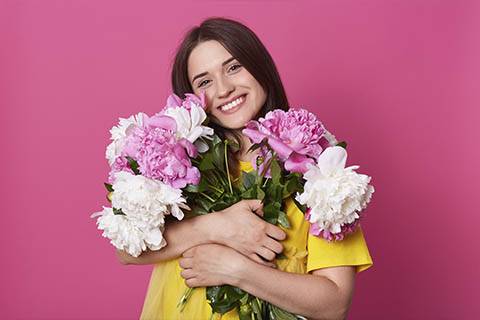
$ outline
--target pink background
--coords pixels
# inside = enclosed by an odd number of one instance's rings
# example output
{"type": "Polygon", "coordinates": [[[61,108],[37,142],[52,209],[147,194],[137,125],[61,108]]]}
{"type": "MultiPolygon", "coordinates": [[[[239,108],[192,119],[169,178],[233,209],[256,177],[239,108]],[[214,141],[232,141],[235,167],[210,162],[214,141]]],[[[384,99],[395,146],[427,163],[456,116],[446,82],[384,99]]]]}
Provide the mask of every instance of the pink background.
{"type": "Polygon", "coordinates": [[[479,286],[478,266],[480,262],[477,229],[480,222],[478,207],[479,156],[478,139],[480,63],[480,7],[478,1],[320,1],[316,2],[282,1],[191,1],[166,5],[156,1],[0,1],[0,90],[2,149],[0,319],[133,319],[139,317],[152,266],[122,266],[117,262],[113,249],[88,216],[106,204],[103,184],[109,169],[103,155],[109,138],[108,130],[118,119],[140,111],[152,114],[161,108],[170,89],[170,63],[177,44],[186,30],[206,17],[216,15],[238,19],[252,28],[263,41],[276,61],[292,105],[305,106],[316,112],[337,137],[349,141],[349,165],[360,164],[359,172],[371,174],[376,191],[363,226],[375,267],[358,276],[354,300],[350,314],[350,319],[475,319],[479,310],[474,304],[479,286]]]}

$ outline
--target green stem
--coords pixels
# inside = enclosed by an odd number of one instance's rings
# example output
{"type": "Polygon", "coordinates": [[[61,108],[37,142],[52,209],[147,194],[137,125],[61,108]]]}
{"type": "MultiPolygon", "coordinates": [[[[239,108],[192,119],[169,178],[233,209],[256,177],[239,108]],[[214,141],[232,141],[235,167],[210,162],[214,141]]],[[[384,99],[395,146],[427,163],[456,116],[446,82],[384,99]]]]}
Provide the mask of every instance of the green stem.
{"type": "Polygon", "coordinates": [[[222,192],[224,191],[210,184],[209,187],[210,188],[220,193],[224,193],[222,192]]]}
{"type": "Polygon", "coordinates": [[[200,192],[200,194],[207,198],[207,199],[213,203],[215,202],[215,200],[206,194],[202,192],[200,192]]]}
{"type": "Polygon", "coordinates": [[[179,306],[181,307],[180,312],[182,312],[185,307],[186,304],[188,300],[193,292],[194,288],[190,288],[189,286],[181,298],[178,304],[177,305],[177,309],[179,306]]]}
{"type": "Polygon", "coordinates": [[[224,141],[224,154],[226,167],[228,180],[229,185],[230,193],[233,194],[233,191],[231,182],[229,169],[227,155],[227,141],[224,141]]]}
{"type": "Polygon", "coordinates": [[[265,180],[265,181],[262,187],[263,189],[265,187],[269,179],[268,176],[265,180]]]}

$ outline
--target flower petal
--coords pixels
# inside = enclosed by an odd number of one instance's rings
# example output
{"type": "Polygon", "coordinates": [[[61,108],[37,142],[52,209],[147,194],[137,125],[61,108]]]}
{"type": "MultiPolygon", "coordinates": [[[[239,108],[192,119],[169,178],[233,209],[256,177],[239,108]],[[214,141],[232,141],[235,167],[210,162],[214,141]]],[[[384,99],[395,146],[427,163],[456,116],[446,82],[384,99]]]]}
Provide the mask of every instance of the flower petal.
{"type": "Polygon", "coordinates": [[[287,145],[281,141],[271,136],[268,137],[268,142],[270,146],[280,157],[281,160],[286,159],[292,154],[293,150],[287,145]]]}
{"type": "Polygon", "coordinates": [[[308,170],[309,164],[314,164],[314,160],[303,155],[297,154],[299,153],[294,152],[285,162],[285,169],[291,172],[298,172],[303,174],[308,170]]]}
{"type": "Polygon", "coordinates": [[[320,156],[318,160],[317,165],[321,170],[322,174],[329,175],[334,172],[338,169],[343,169],[346,163],[347,153],[343,147],[336,146],[330,147],[325,149],[320,156]]]}
{"type": "Polygon", "coordinates": [[[176,131],[177,126],[176,123],[175,119],[169,116],[163,115],[158,115],[160,116],[156,116],[149,118],[146,122],[146,124],[151,127],[155,127],[173,131],[176,131]]]}
{"type": "Polygon", "coordinates": [[[242,133],[248,137],[255,143],[260,143],[267,135],[264,134],[254,129],[246,128],[242,130],[242,133]]]}
{"type": "Polygon", "coordinates": [[[175,94],[171,94],[167,99],[167,104],[166,106],[167,108],[172,107],[180,107],[182,104],[182,99],[175,94]]]}

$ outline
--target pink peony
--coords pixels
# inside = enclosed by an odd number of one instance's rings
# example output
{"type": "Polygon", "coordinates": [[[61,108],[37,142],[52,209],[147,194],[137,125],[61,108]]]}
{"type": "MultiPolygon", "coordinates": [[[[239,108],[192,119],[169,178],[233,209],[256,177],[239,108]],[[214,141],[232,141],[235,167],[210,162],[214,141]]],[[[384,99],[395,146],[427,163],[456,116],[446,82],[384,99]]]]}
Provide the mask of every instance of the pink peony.
{"type": "Polygon", "coordinates": [[[175,134],[176,126],[175,120],[170,117],[162,115],[157,115],[150,118],[146,119],[143,126],[134,128],[130,135],[126,139],[124,151],[124,156],[129,156],[136,160],[139,166],[139,171],[146,177],[160,180],[170,185],[175,188],[182,188],[189,184],[198,184],[200,180],[200,171],[191,164],[190,157],[197,157],[197,150],[193,144],[185,139],[177,139],[175,134]]]}
{"type": "Polygon", "coordinates": [[[325,132],[324,126],[322,124],[314,114],[304,109],[300,109],[292,108],[286,112],[279,109],[269,112],[264,118],[260,118],[258,121],[252,120],[247,123],[246,127],[242,132],[247,136],[255,143],[259,143],[266,137],[269,145],[279,156],[280,160],[284,162],[285,169],[292,172],[297,172],[304,173],[308,168],[308,164],[315,164],[314,159],[318,158],[323,150],[320,144],[320,140],[325,132]]]}
{"type": "MultiPolygon", "coordinates": [[[[265,169],[265,167],[272,157],[272,155],[270,151],[265,147],[261,147],[258,156],[254,158],[251,162],[253,167],[257,172],[261,174],[265,169]],[[261,161],[261,162],[258,167],[257,165],[257,161],[261,161]]],[[[264,176],[270,178],[271,178],[271,168],[268,168],[264,176]]]]}
{"type": "Polygon", "coordinates": [[[133,174],[133,172],[130,168],[128,164],[128,161],[125,156],[118,156],[114,161],[111,167],[111,170],[109,174],[108,181],[112,185],[115,181],[115,173],[117,172],[124,171],[129,172],[133,174]]]}
{"type": "Polygon", "coordinates": [[[177,107],[181,107],[185,108],[190,111],[193,103],[193,105],[201,106],[204,109],[206,109],[206,100],[205,93],[203,90],[198,97],[196,94],[186,93],[185,95],[185,99],[183,100],[175,94],[172,93],[167,99],[167,103],[165,107],[166,108],[177,107]]]}

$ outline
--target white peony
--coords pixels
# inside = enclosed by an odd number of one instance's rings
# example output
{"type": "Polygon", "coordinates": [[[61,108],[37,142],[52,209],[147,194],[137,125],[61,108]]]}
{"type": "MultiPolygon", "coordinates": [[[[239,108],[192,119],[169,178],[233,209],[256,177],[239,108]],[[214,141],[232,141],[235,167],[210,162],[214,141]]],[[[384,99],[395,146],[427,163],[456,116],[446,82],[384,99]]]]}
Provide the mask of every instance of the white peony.
{"type": "Polygon", "coordinates": [[[119,124],[111,128],[110,132],[112,142],[107,146],[106,153],[106,158],[111,166],[115,160],[121,153],[124,146],[125,137],[127,136],[130,130],[136,126],[142,126],[144,120],[145,114],[140,112],[136,115],[133,115],[126,119],[124,118],[119,118],[119,124]]]}
{"type": "Polygon", "coordinates": [[[201,125],[207,117],[206,113],[202,107],[192,103],[189,110],[183,107],[175,106],[169,107],[165,109],[164,114],[175,119],[177,126],[177,137],[186,139],[197,146],[199,152],[205,152],[205,143],[200,138],[212,138],[209,136],[213,135],[213,128],[201,125]]]}
{"type": "Polygon", "coordinates": [[[308,171],[303,175],[306,180],[303,193],[296,196],[296,200],[300,203],[310,208],[310,223],[316,224],[320,231],[324,230],[334,234],[341,232],[341,226],[352,223],[359,218],[358,213],[366,207],[374,191],[374,187],[368,184],[372,178],[363,174],[358,174],[354,170],[359,168],[359,166],[352,166],[345,168],[347,153],[344,148],[337,146],[333,146],[325,149],[321,154],[316,165],[310,165],[308,171]]]}
{"type": "Polygon", "coordinates": [[[138,221],[140,227],[145,228],[152,226],[157,226],[164,223],[164,215],[171,214],[179,220],[183,219],[184,215],[180,208],[189,208],[186,204],[186,199],[183,198],[181,189],[176,189],[158,180],[154,180],[140,175],[134,175],[128,172],[122,171],[115,173],[115,181],[112,187],[114,189],[111,198],[113,208],[121,209],[127,215],[138,221]]]}
{"type": "Polygon", "coordinates": [[[137,257],[148,248],[152,250],[159,250],[167,244],[162,234],[163,230],[163,225],[156,228],[151,228],[147,230],[143,230],[138,227],[135,222],[125,215],[118,214],[114,214],[112,208],[103,207],[103,211],[92,214],[91,218],[98,217],[97,222],[98,229],[103,231],[102,236],[110,239],[110,243],[120,250],[124,250],[129,254],[135,257],[137,257]]]}
{"type": "Polygon", "coordinates": [[[158,250],[167,245],[163,235],[166,214],[171,214],[179,220],[183,219],[184,215],[181,208],[189,209],[180,189],[176,189],[159,181],[150,179],[140,175],[134,175],[128,172],[115,172],[115,182],[112,186],[114,190],[111,196],[112,208],[106,208],[101,212],[93,213],[91,217],[99,217],[97,221],[98,229],[103,230],[103,236],[110,239],[112,244],[118,249],[127,251],[131,255],[136,257],[148,248],[152,250],[158,250]],[[121,209],[124,214],[113,214],[113,208],[121,209]]]}

